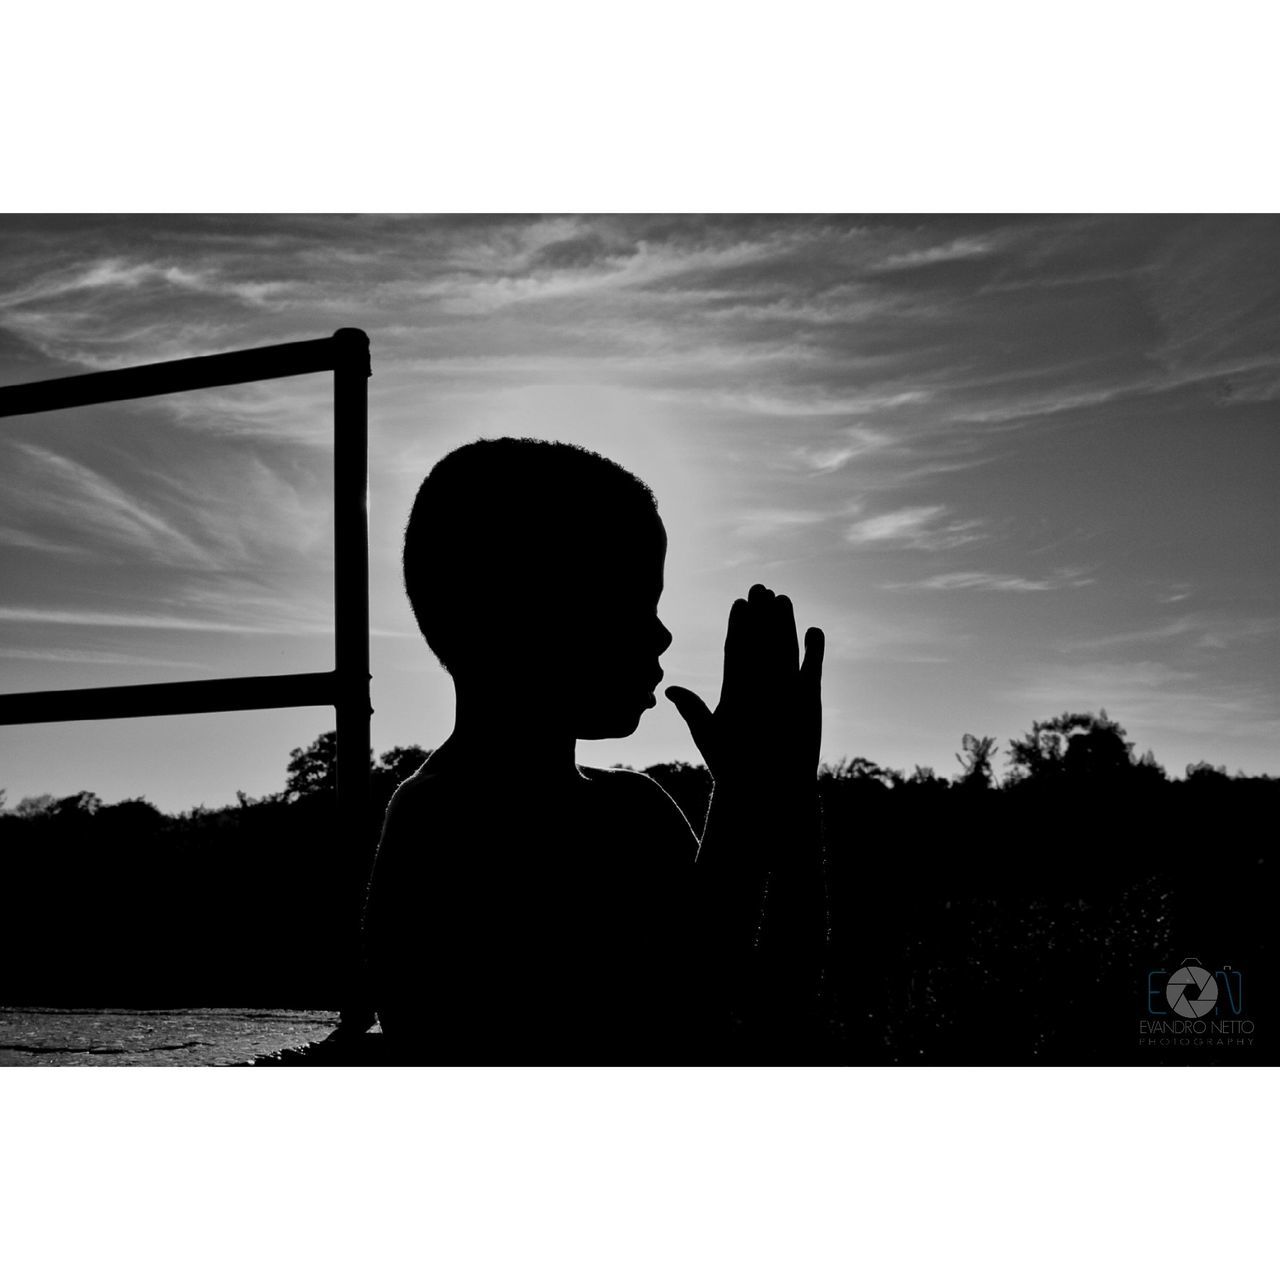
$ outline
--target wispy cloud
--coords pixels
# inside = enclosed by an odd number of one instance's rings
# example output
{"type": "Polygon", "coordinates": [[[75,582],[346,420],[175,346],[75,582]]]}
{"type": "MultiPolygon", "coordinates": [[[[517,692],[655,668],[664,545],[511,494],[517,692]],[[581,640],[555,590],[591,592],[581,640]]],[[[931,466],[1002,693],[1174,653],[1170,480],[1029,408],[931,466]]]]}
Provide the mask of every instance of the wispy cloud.
{"type": "Polygon", "coordinates": [[[735,519],[734,530],[737,536],[750,539],[775,537],[781,534],[822,523],[827,518],[823,513],[811,510],[763,509],[745,512],[743,516],[735,519]]]}
{"type": "Polygon", "coordinates": [[[167,564],[207,568],[220,567],[215,555],[146,503],[94,469],[54,451],[30,443],[16,442],[15,447],[27,462],[26,493],[10,492],[10,499],[21,497],[25,506],[39,512],[51,512],[77,530],[82,547],[91,548],[103,539],[118,548],[127,548],[131,554],[167,564]]]}
{"type": "Polygon", "coordinates": [[[130,291],[149,285],[170,286],[177,289],[234,298],[244,302],[259,303],[286,286],[279,282],[241,282],[224,279],[213,271],[148,261],[136,261],[116,257],[103,259],[88,267],[46,275],[0,294],[0,308],[11,308],[87,292],[119,290],[130,291]]]}
{"type": "Polygon", "coordinates": [[[0,543],[86,560],[107,558],[148,567],[228,571],[248,565],[282,567],[285,561],[303,555],[318,568],[331,560],[332,501],[328,491],[328,459],[283,451],[286,441],[270,440],[263,449],[243,448],[210,455],[206,447],[168,458],[167,470],[126,459],[119,468],[128,471],[128,487],[93,467],[41,445],[14,441],[19,464],[2,497],[4,505],[25,517],[25,527],[0,527],[0,543]]]}
{"type": "Polygon", "coordinates": [[[1247,642],[1262,639],[1271,639],[1280,633],[1280,617],[1244,618],[1219,618],[1208,620],[1204,631],[1195,644],[1200,648],[1225,650],[1247,642]]]}
{"type": "Polygon", "coordinates": [[[669,284],[691,276],[704,276],[763,262],[777,253],[777,241],[770,238],[742,238],[725,242],[679,243],[610,237],[568,226],[561,239],[545,239],[552,225],[533,226],[522,244],[511,245],[506,256],[495,255],[486,262],[487,272],[475,269],[482,259],[473,255],[469,270],[440,276],[420,286],[420,296],[433,299],[447,311],[461,313],[490,313],[509,307],[578,297],[621,289],[634,290],[669,284]]]}
{"type": "Polygon", "coordinates": [[[144,477],[152,491],[174,495],[181,503],[192,526],[198,530],[203,543],[216,553],[219,566],[225,570],[247,566],[284,567],[304,556],[311,570],[327,568],[332,560],[332,498],[328,488],[328,459],[322,468],[309,452],[281,451],[278,447],[256,453],[249,448],[218,456],[201,467],[170,473],[146,472],[144,477]]]}
{"type": "Polygon", "coordinates": [[[97,665],[186,669],[208,669],[208,664],[189,660],[160,658],[147,655],[107,652],[92,650],[57,648],[42,648],[30,649],[3,647],[0,651],[0,658],[12,661],[26,661],[40,663],[68,663],[78,665],[97,665]]]}
{"type": "Polygon", "coordinates": [[[8,288],[0,275],[0,311],[4,327],[50,359],[96,371],[152,361],[181,358],[252,345],[245,335],[255,322],[273,325],[291,291],[287,281],[232,276],[223,269],[206,265],[210,254],[186,255],[180,248],[171,262],[142,257],[106,257],[86,265],[81,261],[43,267],[39,257],[19,264],[23,271],[10,273],[8,288]]]}
{"type": "Polygon", "coordinates": [[[840,432],[836,440],[830,444],[804,445],[797,447],[792,453],[807,468],[818,473],[830,473],[838,470],[854,459],[871,453],[880,452],[894,445],[896,437],[885,431],[862,427],[849,427],[840,432]]]}
{"type": "Polygon", "coordinates": [[[996,243],[991,237],[961,237],[942,244],[891,254],[873,268],[879,271],[897,271],[929,266],[947,262],[986,256],[995,251],[996,243]]]}
{"type": "Polygon", "coordinates": [[[1184,636],[1199,630],[1196,619],[1192,617],[1183,617],[1158,626],[1112,633],[1063,643],[1060,647],[1065,651],[1079,651],[1084,652],[1131,645],[1148,645],[1184,636]]]}
{"type": "Polygon", "coordinates": [[[1022,683],[1000,693],[1001,698],[1040,708],[1105,709],[1131,731],[1159,732],[1185,740],[1198,739],[1200,744],[1227,739],[1272,740],[1280,736],[1280,710],[1273,685],[1266,686],[1184,670],[1164,662],[1140,660],[1125,662],[1095,662],[1070,665],[1050,664],[1032,668],[1022,683]]]}
{"type": "Polygon", "coordinates": [[[51,554],[84,556],[86,549],[83,544],[48,537],[28,529],[9,527],[0,527],[0,547],[39,551],[51,554]]]}
{"type": "Polygon", "coordinates": [[[983,522],[979,520],[956,520],[948,518],[948,508],[939,504],[905,508],[860,520],[846,529],[846,541],[858,546],[877,545],[898,545],[913,549],[932,551],[952,549],[981,539],[983,522]]]}
{"type": "Polygon", "coordinates": [[[975,571],[944,573],[914,583],[890,584],[900,589],[951,590],[974,590],[1004,592],[1040,592],[1068,588],[1077,588],[1091,585],[1095,580],[1072,570],[1064,570],[1049,578],[1030,578],[1017,575],[975,571]]]}
{"type": "Polygon", "coordinates": [[[1104,405],[1121,396],[1152,388],[1152,383],[1129,382],[1085,388],[1055,390],[1044,394],[1005,397],[1000,402],[958,411],[955,416],[956,421],[977,424],[1003,424],[1104,405]]]}
{"type": "Polygon", "coordinates": [[[1269,216],[1229,219],[1200,218],[1178,224],[1177,232],[1160,246],[1146,282],[1146,300],[1161,331],[1151,353],[1175,378],[1213,379],[1216,396],[1227,403],[1262,403],[1280,396],[1280,362],[1276,354],[1280,336],[1280,277],[1272,265],[1280,254],[1280,219],[1269,216]]]}
{"type": "Polygon", "coordinates": [[[1104,634],[1063,643],[1060,647],[1064,652],[1086,652],[1133,646],[1153,646],[1168,641],[1182,640],[1187,642],[1183,647],[1184,658],[1192,650],[1224,650],[1280,634],[1280,617],[1254,617],[1228,616],[1218,613],[1198,613],[1185,615],[1155,626],[1104,634]]]}
{"type": "Polygon", "coordinates": [[[333,396],[331,378],[316,376],[303,379],[292,379],[190,392],[175,398],[170,407],[175,421],[191,431],[212,436],[257,436],[281,444],[310,444],[329,450],[333,440],[333,396]]]}
{"type": "Polygon", "coordinates": [[[808,390],[798,387],[790,389],[779,388],[775,391],[719,389],[708,397],[725,407],[768,416],[808,418],[857,416],[920,404],[931,399],[931,391],[922,388],[876,392],[836,394],[820,389],[808,390]]]}
{"type": "Polygon", "coordinates": [[[212,620],[189,616],[153,614],[126,614],[87,610],[65,610],[0,606],[0,622],[19,624],[182,631],[242,634],[282,634],[281,627],[241,622],[212,620]]]}

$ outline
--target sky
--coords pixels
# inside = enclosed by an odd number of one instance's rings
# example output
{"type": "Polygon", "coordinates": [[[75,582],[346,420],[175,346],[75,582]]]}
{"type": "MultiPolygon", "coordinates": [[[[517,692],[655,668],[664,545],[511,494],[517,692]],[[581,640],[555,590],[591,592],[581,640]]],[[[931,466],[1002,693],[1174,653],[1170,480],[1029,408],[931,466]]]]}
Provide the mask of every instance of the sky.
{"type": "MultiPolygon", "coordinates": [[[[1280,543],[1280,219],[1272,217],[333,216],[7,216],[0,216],[0,385],[314,337],[351,325],[370,333],[370,539],[374,749],[440,743],[452,727],[452,685],[417,633],[399,582],[399,541],[417,483],[444,452],[477,436],[530,435],[582,443],[626,464],[654,488],[670,539],[662,617],[674,634],[665,677],[715,700],[728,607],[757,580],[793,598],[799,624],[826,630],[823,759],[862,755],[890,767],[953,774],[963,733],[1012,738],[1061,711],[1105,711],[1175,775],[1199,759],[1254,773],[1279,773],[1280,543]]],[[[325,375],[0,421],[0,692],[328,669],[332,662],[331,386],[325,375]]],[[[289,752],[332,726],[332,710],[312,709],[0,728],[0,783],[9,797],[90,790],[111,801],[139,794],[172,811],[281,789],[289,752]]],[[[601,765],[699,759],[679,715],[662,698],[631,738],[580,744],[579,762],[601,765]]]]}

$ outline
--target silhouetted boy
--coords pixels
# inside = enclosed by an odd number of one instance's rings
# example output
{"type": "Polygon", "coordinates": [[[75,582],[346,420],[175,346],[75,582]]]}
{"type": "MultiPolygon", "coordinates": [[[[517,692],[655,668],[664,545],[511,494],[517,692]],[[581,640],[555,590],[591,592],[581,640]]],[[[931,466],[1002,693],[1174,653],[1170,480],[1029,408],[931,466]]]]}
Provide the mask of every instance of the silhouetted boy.
{"type": "Polygon", "coordinates": [[[456,686],[455,730],[390,803],[371,884],[366,930],[376,1004],[389,1047],[407,1060],[478,1063],[619,1063],[801,1058],[823,943],[815,780],[819,746],[822,631],[808,631],[802,667],[790,600],[757,586],[730,611],[721,702],[714,713],[690,690],[668,688],[716,782],[702,841],[665,791],[643,773],[578,767],[575,741],[628,736],[654,701],[671,635],[658,616],[667,539],[653,494],[639,478],[598,454],[559,442],[506,438],[469,443],[440,460],[421,485],[408,522],[404,552],[405,583],[417,622],[456,686]]]}

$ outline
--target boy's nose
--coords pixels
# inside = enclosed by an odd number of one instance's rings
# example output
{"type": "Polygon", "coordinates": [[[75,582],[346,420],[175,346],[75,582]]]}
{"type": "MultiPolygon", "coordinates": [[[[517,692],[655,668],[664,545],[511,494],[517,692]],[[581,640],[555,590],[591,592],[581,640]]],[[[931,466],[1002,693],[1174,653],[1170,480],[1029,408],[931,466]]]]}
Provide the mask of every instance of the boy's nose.
{"type": "Polygon", "coordinates": [[[664,653],[671,645],[673,638],[672,634],[660,620],[658,626],[659,643],[657,652],[660,654],[664,653]]]}

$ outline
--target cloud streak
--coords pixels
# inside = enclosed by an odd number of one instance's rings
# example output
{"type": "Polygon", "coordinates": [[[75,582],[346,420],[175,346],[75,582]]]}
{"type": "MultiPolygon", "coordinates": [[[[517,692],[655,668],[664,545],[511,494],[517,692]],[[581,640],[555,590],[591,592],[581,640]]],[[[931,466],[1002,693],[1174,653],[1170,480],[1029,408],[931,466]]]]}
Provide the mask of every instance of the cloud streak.
{"type": "Polygon", "coordinates": [[[1076,570],[1064,570],[1049,578],[1030,578],[1017,575],[975,571],[943,573],[914,583],[893,584],[899,588],[941,591],[970,590],[1021,593],[1051,591],[1066,588],[1081,588],[1092,584],[1094,579],[1083,576],[1076,570]]]}
{"type": "Polygon", "coordinates": [[[111,653],[93,650],[57,648],[44,648],[28,649],[4,647],[0,649],[0,659],[41,663],[68,663],[76,665],[97,665],[207,670],[209,664],[200,662],[124,653],[111,653]]]}
{"type": "Polygon", "coordinates": [[[840,434],[837,442],[827,445],[800,446],[793,451],[800,463],[814,472],[826,474],[841,470],[849,461],[875,453],[881,453],[895,445],[895,437],[886,431],[854,426],[844,429],[840,434]]]}
{"type": "Polygon", "coordinates": [[[823,513],[807,510],[768,509],[747,512],[735,522],[734,530],[738,537],[749,539],[761,539],[774,538],[823,523],[827,518],[823,513]]]}
{"type": "Polygon", "coordinates": [[[942,505],[903,508],[860,520],[845,530],[845,540],[855,546],[900,546],[915,550],[932,551],[950,550],[982,539],[983,520],[950,520],[948,508],[942,505]]]}
{"type": "Polygon", "coordinates": [[[23,307],[35,302],[44,302],[86,292],[107,291],[134,291],[149,285],[167,286],[184,291],[236,299],[243,302],[260,303],[286,286],[278,282],[245,283],[225,280],[212,271],[186,268],[176,265],[108,257],[86,268],[43,277],[0,294],[0,309],[23,307]]]}
{"type": "Polygon", "coordinates": [[[273,635],[301,633],[299,628],[204,619],[191,616],[115,613],[106,611],[72,610],[0,606],[0,622],[25,625],[84,627],[273,635]]]}
{"type": "Polygon", "coordinates": [[[1049,664],[1032,668],[1023,682],[1005,696],[1036,707],[1105,708],[1131,731],[1162,734],[1184,740],[1199,739],[1198,751],[1208,755],[1207,743],[1238,738],[1272,743],[1280,733],[1280,712],[1274,688],[1182,669],[1154,659],[1073,664],[1049,664]]]}
{"type": "Polygon", "coordinates": [[[102,540],[132,555],[171,565],[201,568],[219,568],[215,555],[148,504],[128,493],[121,485],[83,464],[47,448],[18,441],[14,447],[27,460],[26,481],[31,486],[23,497],[23,505],[38,512],[53,511],[63,526],[72,525],[85,549],[102,540]]]}
{"type": "Polygon", "coordinates": [[[965,237],[941,244],[890,255],[872,269],[885,272],[906,270],[988,256],[996,250],[996,243],[993,238],[965,237]]]}

